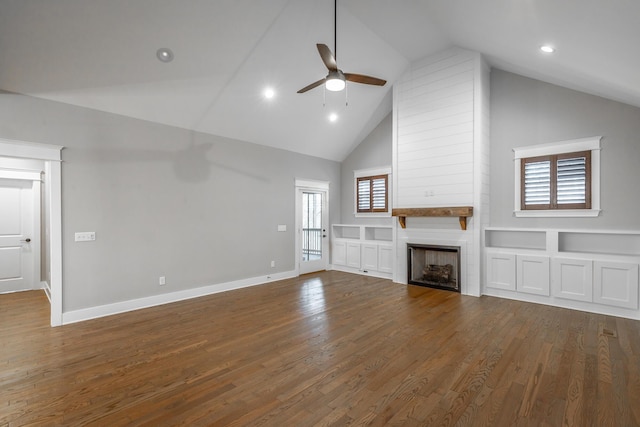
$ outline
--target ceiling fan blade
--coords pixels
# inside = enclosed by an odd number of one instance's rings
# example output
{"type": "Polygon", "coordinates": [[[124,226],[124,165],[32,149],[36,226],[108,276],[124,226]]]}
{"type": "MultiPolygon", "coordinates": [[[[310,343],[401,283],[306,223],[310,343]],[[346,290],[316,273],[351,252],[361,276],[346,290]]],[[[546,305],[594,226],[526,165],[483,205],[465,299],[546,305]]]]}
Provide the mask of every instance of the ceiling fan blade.
{"type": "Polygon", "coordinates": [[[329,71],[337,71],[337,63],[335,58],[333,54],[327,45],[323,44],[316,44],[317,48],[320,54],[322,60],[329,71]]]}
{"type": "Polygon", "coordinates": [[[372,85],[383,86],[386,84],[386,80],[381,79],[365,75],[359,74],[348,73],[344,73],[346,80],[353,82],[372,85]]]}
{"type": "Polygon", "coordinates": [[[303,93],[308,91],[323,84],[324,83],[326,79],[324,78],[322,79],[310,84],[307,86],[297,91],[297,93],[303,93]]]}

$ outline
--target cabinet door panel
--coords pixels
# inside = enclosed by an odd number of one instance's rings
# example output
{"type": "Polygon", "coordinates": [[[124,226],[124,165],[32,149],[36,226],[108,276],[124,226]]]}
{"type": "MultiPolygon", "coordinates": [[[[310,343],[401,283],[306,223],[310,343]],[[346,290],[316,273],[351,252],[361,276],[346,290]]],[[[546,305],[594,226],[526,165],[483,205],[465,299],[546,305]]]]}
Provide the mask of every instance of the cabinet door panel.
{"type": "Polygon", "coordinates": [[[589,260],[562,258],[554,258],[552,264],[552,274],[553,296],[580,301],[593,302],[593,276],[593,262],[589,260]]]}
{"type": "Polygon", "coordinates": [[[338,241],[334,241],[332,247],[332,264],[338,265],[345,266],[347,262],[346,260],[347,252],[346,242],[338,241]]]}
{"type": "Polygon", "coordinates": [[[362,269],[367,270],[372,270],[374,271],[378,269],[378,246],[374,244],[362,244],[362,259],[361,257],[362,264],[362,269]]]}
{"type": "Polygon", "coordinates": [[[619,307],[634,309],[638,309],[638,264],[597,261],[594,264],[594,302],[619,307]]]}
{"type": "Polygon", "coordinates": [[[393,248],[390,246],[379,246],[378,251],[378,271],[386,273],[393,273],[393,248]]]}
{"type": "Polygon", "coordinates": [[[359,270],[361,261],[360,258],[360,253],[361,249],[359,243],[347,243],[346,252],[346,263],[348,267],[358,268],[359,270]]]}
{"type": "Polygon", "coordinates": [[[487,287],[490,288],[510,290],[515,291],[516,289],[516,269],[515,256],[514,254],[492,253],[487,253],[487,287]]]}
{"type": "Polygon", "coordinates": [[[516,269],[517,273],[517,288],[518,292],[522,292],[539,295],[549,296],[550,292],[550,286],[549,257],[543,256],[517,255],[517,265],[516,269]]]}

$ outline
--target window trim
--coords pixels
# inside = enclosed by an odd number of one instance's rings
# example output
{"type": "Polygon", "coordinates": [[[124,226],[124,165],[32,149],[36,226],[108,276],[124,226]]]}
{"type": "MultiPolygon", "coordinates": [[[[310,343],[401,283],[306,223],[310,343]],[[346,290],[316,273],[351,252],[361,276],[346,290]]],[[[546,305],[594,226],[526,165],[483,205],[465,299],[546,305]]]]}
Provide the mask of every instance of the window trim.
{"type": "Polygon", "coordinates": [[[592,137],[514,148],[514,168],[515,174],[514,213],[515,217],[597,217],[600,213],[600,166],[601,136],[592,137]],[[591,151],[591,185],[590,190],[591,208],[583,209],[522,209],[522,159],[547,156],[556,156],[571,153],[578,153],[584,151],[591,151]]]}
{"type": "Polygon", "coordinates": [[[391,205],[392,197],[391,199],[392,178],[391,167],[379,167],[367,169],[354,170],[353,189],[353,209],[355,217],[391,217],[391,205]],[[386,175],[387,179],[387,192],[386,190],[387,207],[387,211],[362,212],[358,212],[358,179],[361,178],[381,176],[382,175],[386,175]]]}

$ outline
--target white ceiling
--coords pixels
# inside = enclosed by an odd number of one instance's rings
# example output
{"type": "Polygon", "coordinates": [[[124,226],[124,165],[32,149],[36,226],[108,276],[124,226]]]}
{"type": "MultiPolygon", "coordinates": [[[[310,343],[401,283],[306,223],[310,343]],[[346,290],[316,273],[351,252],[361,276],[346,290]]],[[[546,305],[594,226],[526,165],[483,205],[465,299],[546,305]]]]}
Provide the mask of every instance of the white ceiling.
{"type": "Polygon", "coordinates": [[[327,93],[324,107],[322,86],[301,95],[295,91],[327,74],[314,45],[323,42],[333,48],[333,0],[0,0],[0,88],[6,90],[340,161],[373,129],[391,109],[391,87],[411,62],[454,45],[481,52],[494,67],[640,106],[640,50],[636,45],[640,38],[640,0],[338,0],[338,66],[346,72],[363,73],[386,79],[389,83],[384,87],[348,84],[348,107],[343,93],[327,93]],[[168,46],[176,56],[168,65],[157,60],[156,49],[168,46]],[[268,102],[261,95],[266,85],[276,89],[276,97],[268,102]],[[553,55],[542,54],[537,48],[548,42],[558,49],[553,55]],[[326,117],[335,111],[340,119],[331,124],[326,117]]]}

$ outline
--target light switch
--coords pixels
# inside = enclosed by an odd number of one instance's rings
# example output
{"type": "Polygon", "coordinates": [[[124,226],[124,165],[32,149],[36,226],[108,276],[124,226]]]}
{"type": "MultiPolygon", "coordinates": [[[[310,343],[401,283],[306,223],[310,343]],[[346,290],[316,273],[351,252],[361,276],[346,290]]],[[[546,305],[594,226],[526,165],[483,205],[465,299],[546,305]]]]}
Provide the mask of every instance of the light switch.
{"type": "Polygon", "coordinates": [[[95,232],[76,232],[75,235],[75,241],[77,242],[90,241],[94,241],[96,240],[96,236],[95,232]]]}
{"type": "Polygon", "coordinates": [[[277,229],[279,233],[280,232],[286,232],[287,229],[286,225],[278,225],[277,229]]]}

